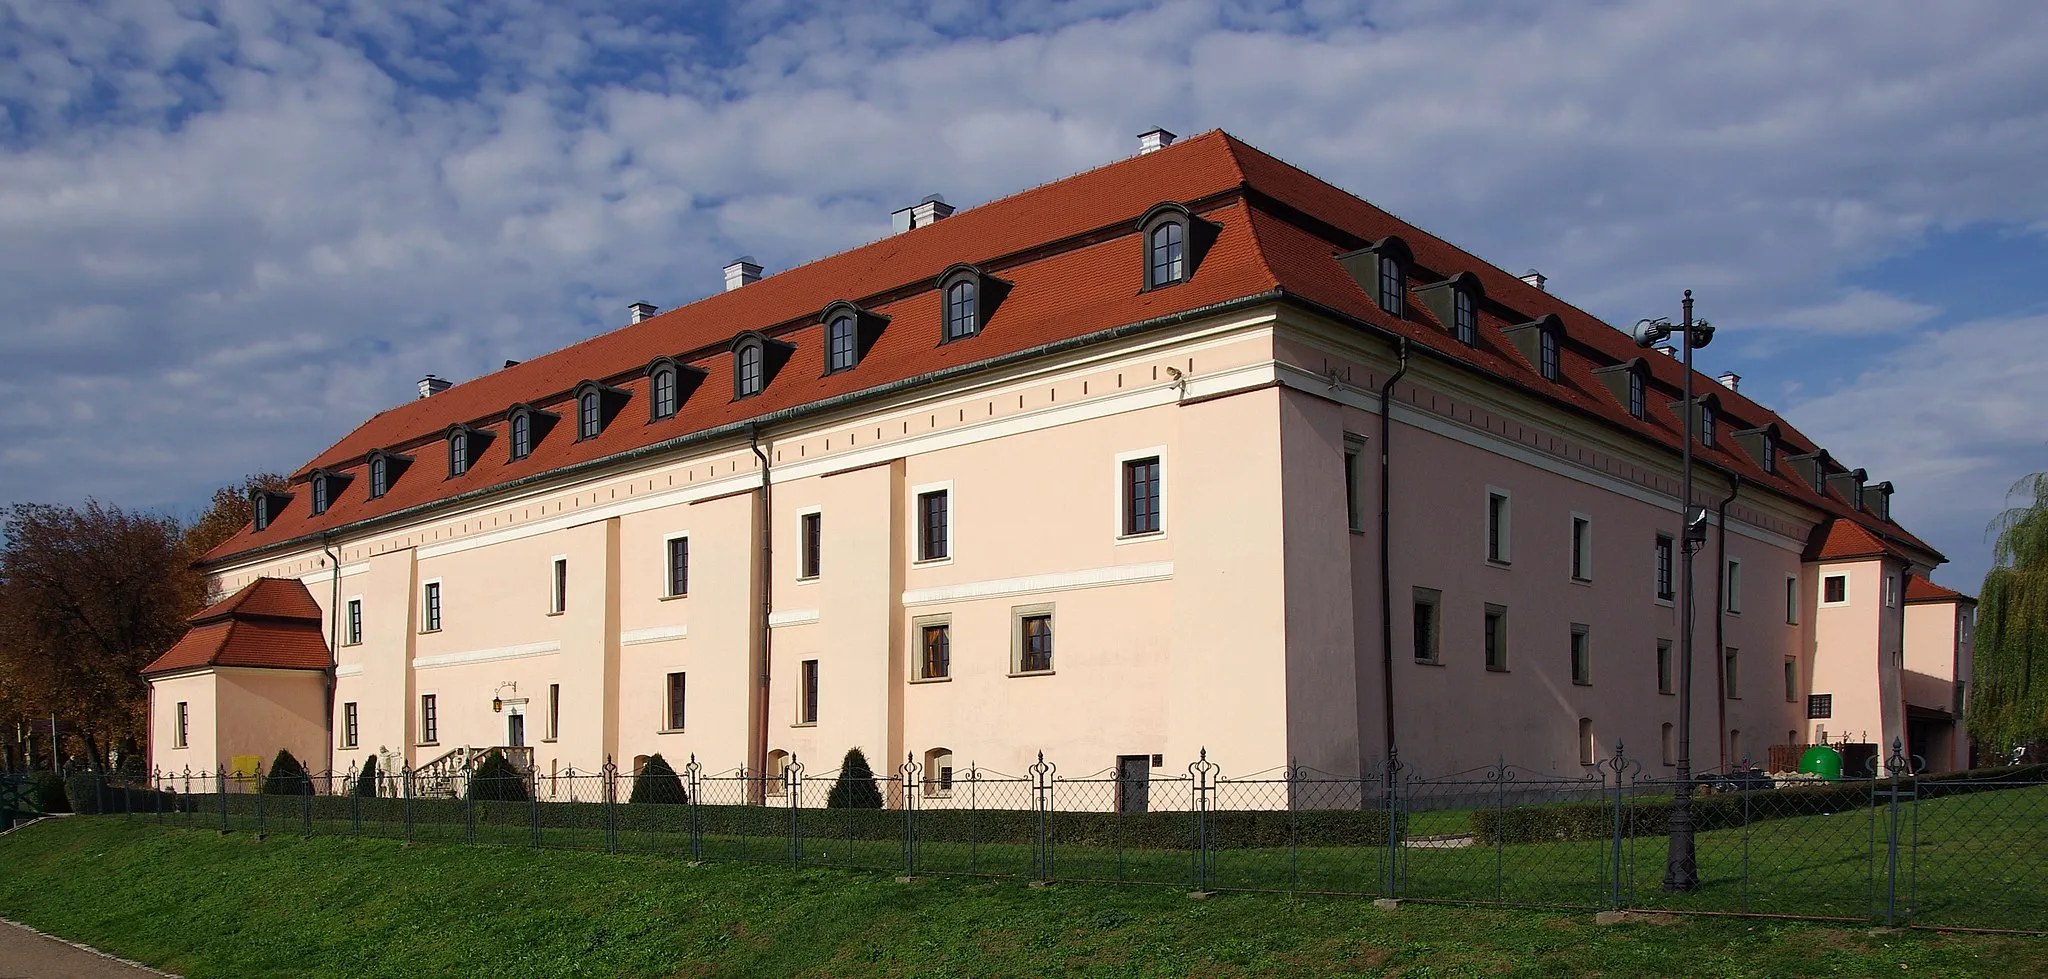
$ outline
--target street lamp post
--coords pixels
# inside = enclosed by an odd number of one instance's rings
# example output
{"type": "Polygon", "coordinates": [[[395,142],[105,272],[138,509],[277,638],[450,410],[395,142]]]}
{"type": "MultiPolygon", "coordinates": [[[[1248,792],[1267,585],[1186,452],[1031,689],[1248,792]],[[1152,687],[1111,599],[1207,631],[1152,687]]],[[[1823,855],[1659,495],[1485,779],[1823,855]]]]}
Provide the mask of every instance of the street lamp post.
{"type": "Polygon", "coordinates": [[[1699,886],[1695,849],[1695,829],[1692,811],[1691,726],[1693,662],[1693,555],[1705,540],[1705,510],[1695,513],[1693,498],[1693,448],[1697,410],[1694,400],[1693,351],[1710,343],[1714,329],[1705,321],[1694,322],[1692,290],[1684,291],[1683,318],[1676,330],[1667,319],[1643,320],[1636,324],[1635,337],[1638,346],[1649,347],[1677,333],[1683,356],[1683,423],[1681,511],[1683,525],[1679,571],[1680,611],[1679,715],[1674,800],[1668,822],[1669,842],[1664,888],[1668,892],[1694,892],[1699,886]]]}

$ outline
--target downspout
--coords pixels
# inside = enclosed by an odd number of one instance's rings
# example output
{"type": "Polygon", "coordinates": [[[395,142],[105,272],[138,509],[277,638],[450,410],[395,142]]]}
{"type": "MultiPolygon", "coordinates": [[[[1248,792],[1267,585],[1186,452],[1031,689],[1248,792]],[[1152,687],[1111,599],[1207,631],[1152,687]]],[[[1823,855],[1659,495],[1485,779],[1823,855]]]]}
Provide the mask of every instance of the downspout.
{"type": "Polygon", "coordinates": [[[329,660],[323,671],[325,694],[325,748],[326,770],[331,778],[335,762],[334,709],[337,681],[340,565],[338,553],[333,549],[331,535],[323,535],[321,539],[323,550],[327,557],[331,573],[331,593],[328,630],[329,660]]]}
{"type": "Polygon", "coordinates": [[[760,668],[756,698],[756,737],[752,767],[757,776],[755,804],[765,804],[766,790],[770,698],[772,629],[770,620],[773,607],[772,529],[773,523],[770,460],[759,444],[759,424],[748,426],[749,446],[758,460],[761,472],[760,561],[760,668]]]}
{"type": "Polygon", "coordinates": [[[1387,759],[1391,763],[1396,759],[1393,683],[1394,678],[1393,633],[1391,622],[1392,594],[1390,575],[1390,397],[1395,385],[1408,371],[1409,344],[1405,336],[1395,340],[1399,366],[1382,385],[1379,392],[1380,453],[1379,518],[1379,564],[1382,648],[1383,711],[1387,759]]]}
{"type": "Polygon", "coordinates": [[[1725,648],[1726,594],[1727,581],[1726,528],[1727,509],[1739,492],[1742,483],[1739,475],[1731,471],[1723,473],[1730,479],[1730,493],[1717,505],[1717,555],[1715,645],[1717,661],[1717,733],[1722,773],[1728,772],[1727,704],[1725,648]]]}

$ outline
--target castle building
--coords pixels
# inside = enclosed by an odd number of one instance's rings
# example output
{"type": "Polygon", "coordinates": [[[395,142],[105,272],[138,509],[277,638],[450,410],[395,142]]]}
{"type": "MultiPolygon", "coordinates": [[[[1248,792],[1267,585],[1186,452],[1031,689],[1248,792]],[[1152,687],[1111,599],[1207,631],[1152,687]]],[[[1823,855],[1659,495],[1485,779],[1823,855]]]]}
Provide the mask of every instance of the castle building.
{"type": "Polygon", "coordinates": [[[771,774],[795,755],[817,772],[857,745],[877,764],[1022,772],[1042,751],[1065,772],[1181,770],[1203,750],[1230,775],[1297,765],[1349,776],[1398,751],[1417,772],[1448,773],[1495,761],[1575,775],[1625,745],[1654,772],[1676,754],[1680,451],[1689,412],[1708,534],[1698,553],[1693,759],[1700,770],[1763,762],[1773,745],[1904,739],[1936,769],[1961,765],[1972,602],[1926,580],[1943,557],[1891,518],[1892,486],[1844,465],[1725,376],[1683,403],[1683,365],[1548,293],[1540,276],[1509,274],[1221,131],[1179,141],[1155,130],[1137,156],[956,213],[936,196],[902,211],[890,237],[784,272],[736,261],[723,292],[665,312],[637,303],[624,327],[456,385],[429,376],[415,399],[374,416],[256,501],[254,521],[202,560],[223,598],[148,673],[154,765],[198,770],[287,748],[314,768],[439,764],[499,745],[541,774],[651,756],[771,774]]]}

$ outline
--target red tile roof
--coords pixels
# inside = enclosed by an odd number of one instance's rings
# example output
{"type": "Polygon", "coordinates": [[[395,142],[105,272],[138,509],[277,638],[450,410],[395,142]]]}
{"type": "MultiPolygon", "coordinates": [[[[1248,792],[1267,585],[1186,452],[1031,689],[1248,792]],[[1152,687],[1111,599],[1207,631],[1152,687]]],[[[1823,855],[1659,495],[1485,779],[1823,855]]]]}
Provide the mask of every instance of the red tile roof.
{"type": "Polygon", "coordinates": [[[1944,587],[1918,575],[1909,575],[1904,599],[1909,603],[1960,602],[1975,603],[1975,599],[1958,591],[1944,587]]]}
{"type": "Polygon", "coordinates": [[[295,579],[260,578],[238,592],[190,618],[194,625],[179,641],[141,671],[144,677],[209,666],[320,670],[332,664],[321,628],[321,612],[303,583],[295,579]]]}
{"type": "MultiPolygon", "coordinates": [[[[1683,422],[1667,403],[1678,399],[1684,368],[1669,356],[1645,355],[1652,382],[1646,419],[1632,419],[1591,370],[1642,355],[1630,338],[1593,317],[1334,186],[1218,131],[1018,194],[710,297],[380,413],[302,467],[354,472],[323,515],[310,514],[303,489],[261,535],[246,527],[203,559],[214,564],[246,552],[817,402],[1231,301],[1283,294],[1404,337],[1423,349],[1674,448],[1683,422]],[[1467,270],[1479,277],[1487,296],[1476,348],[1456,341],[1419,301],[1405,320],[1385,315],[1333,258],[1389,234],[1407,242],[1419,267],[1441,278],[1467,270]],[[1136,221],[1161,200],[1184,202],[1222,230],[1189,281],[1168,289],[1143,290],[1136,221]],[[940,306],[934,279],[957,262],[972,264],[1015,285],[979,335],[939,345],[940,306]],[[818,313],[836,299],[851,299],[892,320],[857,368],[824,377],[818,313]],[[795,344],[795,353],[760,397],[731,401],[730,343],[749,329],[795,344]],[[646,366],[659,356],[673,356],[708,375],[672,419],[646,421],[646,366]],[[584,379],[604,380],[633,394],[619,416],[597,438],[577,442],[567,399],[584,379]],[[1560,381],[1545,380],[1501,331],[1552,312],[1565,327],[1560,381]],[[505,413],[521,401],[563,413],[562,422],[521,461],[508,460],[505,413]],[[467,473],[448,479],[442,433],[460,421],[498,436],[467,473]],[[366,455],[375,448],[412,453],[416,462],[381,499],[367,499],[366,455]]],[[[1726,436],[1716,448],[1697,447],[1701,462],[1851,522],[1864,522],[1898,545],[1938,562],[1940,556],[1901,528],[1858,509],[1831,489],[1818,493],[1790,472],[1767,474],[1726,436]]],[[[1724,432],[1776,423],[1783,456],[1811,450],[1812,442],[1770,411],[1696,372],[1695,394],[1719,397],[1724,432]]]]}

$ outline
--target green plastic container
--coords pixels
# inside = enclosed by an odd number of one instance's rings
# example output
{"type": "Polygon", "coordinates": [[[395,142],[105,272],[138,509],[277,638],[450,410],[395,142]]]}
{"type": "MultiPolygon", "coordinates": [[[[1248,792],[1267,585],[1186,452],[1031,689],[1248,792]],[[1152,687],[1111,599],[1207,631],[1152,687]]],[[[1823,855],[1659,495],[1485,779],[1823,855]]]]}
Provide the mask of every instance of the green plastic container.
{"type": "Polygon", "coordinates": [[[1823,745],[1817,745],[1805,750],[1798,763],[1797,772],[1818,775],[1826,779],[1835,780],[1841,778],[1843,767],[1842,757],[1834,748],[1823,745]]]}

